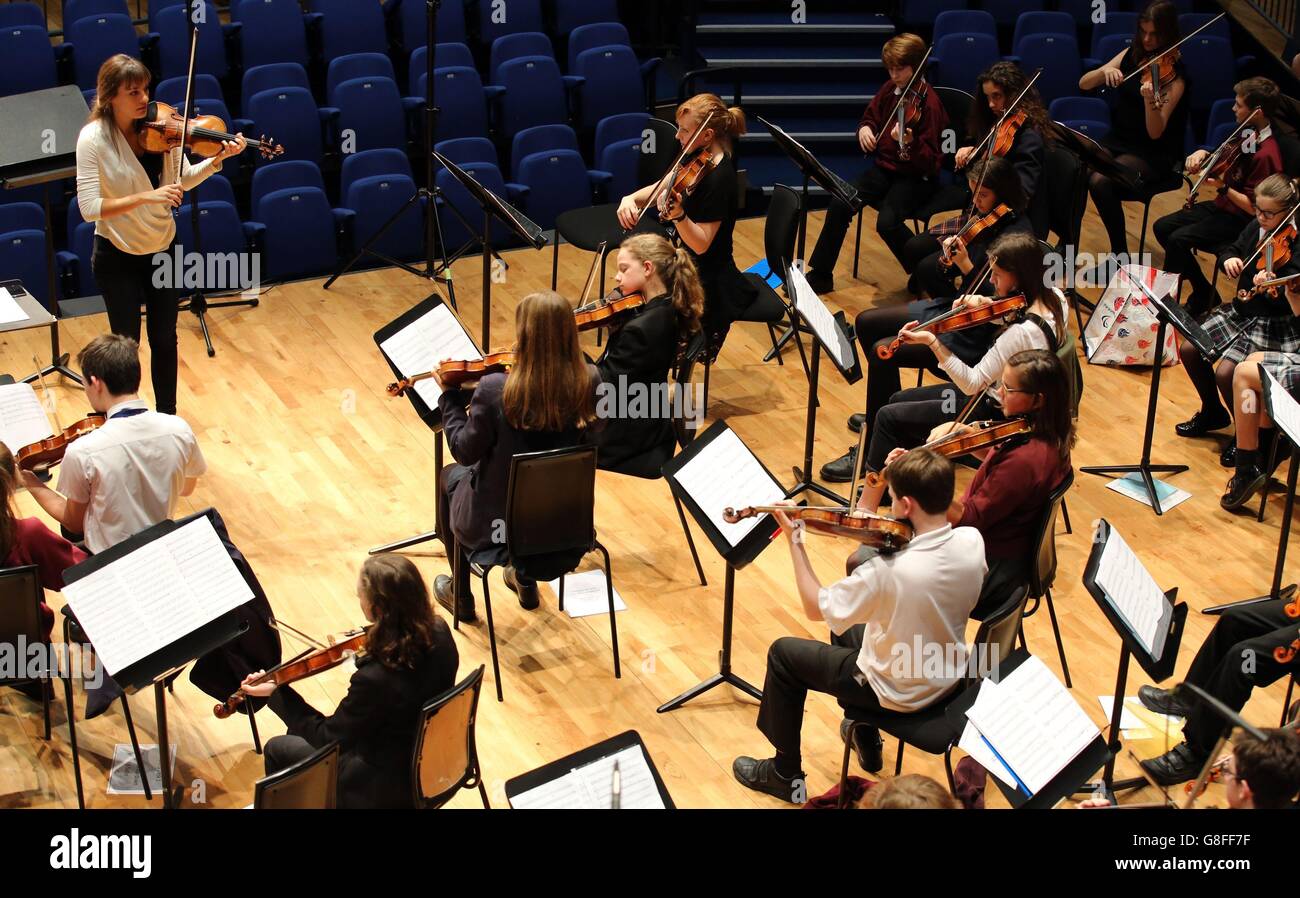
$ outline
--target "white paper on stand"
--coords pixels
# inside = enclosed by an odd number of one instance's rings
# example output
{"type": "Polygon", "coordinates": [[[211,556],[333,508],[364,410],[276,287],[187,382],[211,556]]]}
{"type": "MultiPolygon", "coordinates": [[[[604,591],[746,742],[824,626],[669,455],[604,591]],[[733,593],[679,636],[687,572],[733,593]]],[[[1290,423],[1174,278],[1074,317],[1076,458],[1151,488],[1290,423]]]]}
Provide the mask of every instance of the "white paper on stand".
{"type": "Polygon", "coordinates": [[[724,520],[723,513],[728,506],[738,510],[745,507],[770,505],[785,498],[785,491],[766,471],[752,452],[732,430],[726,428],[676,473],[675,478],[733,547],[739,545],[761,520],[761,515],[730,523],[724,520]]]}
{"type": "Polygon", "coordinates": [[[573,770],[558,778],[512,797],[510,803],[514,809],[608,809],[612,806],[613,767],[616,761],[620,765],[620,809],[665,809],[664,804],[641,745],[634,745],[573,770]]]}
{"type": "MultiPolygon", "coordinates": [[[[442,362],[448,360],[476,360],[484,357],[463,326],[446,304],[440,304],[432,310],[421,316],[387,339],[380,343],[380,349],[400,371],[403,378],[434,370],[442,362]]],[[[414,385],[415,391],[430,408],[436,408],[442,391],[435,378],[425,378],[414,385]]]]}
{"type": "Polygon", "coordinates": [[[52,436],[53,432],[44,407],[29,383],[15,383],[0,386],[0,441],[15,454],[22,448],[52,436]]]}

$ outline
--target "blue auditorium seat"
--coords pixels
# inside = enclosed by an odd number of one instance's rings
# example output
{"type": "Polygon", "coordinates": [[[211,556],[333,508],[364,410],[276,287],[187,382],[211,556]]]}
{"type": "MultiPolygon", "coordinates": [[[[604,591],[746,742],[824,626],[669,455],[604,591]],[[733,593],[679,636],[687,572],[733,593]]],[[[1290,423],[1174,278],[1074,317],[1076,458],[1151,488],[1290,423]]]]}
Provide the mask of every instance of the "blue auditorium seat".
{"type": "Polygon", "coordinates": [[[388,41],[383,11],[379,4],[368,0],[308,0],[309,11],[321,14],[320,24],[321,52],[325,59],[332,60],[340,56],[359,53],[383,53],[387,51],[388,41]]]}
{"type": "Polygon", "coordinates": [[[310,92],[300,86],[259,91],[246,102],[246,116],[254,122],[259,132],[271,136],[286,149],[281,160],[306,160],[319,165],[323,160],[325,143],[323,134],[329,113],[318,108],[310,92]]]}
{"type": "MultiPolygon", "coordinates": [[[[467,45],[460,43],[440,43],[435,47],[434,60],[434,68],[464,67],[475,68],[475,61],[467,45]]],[[[409,62],[408,93],[413,96],[424,96],[420,90],[419,78],[423,75],[427,75],[427,46],[421,46],[412,51],[409,62]]]]}
{"type": "Polygon", "coordinates": [[[240,22],[239,40],[243,68],[248,69],[269,63],[284,62],[296,63],[306,69],[309,61],[306,19],[296,0],[241,0],[237,4],[232,2],[231,20],[240,22]]]}

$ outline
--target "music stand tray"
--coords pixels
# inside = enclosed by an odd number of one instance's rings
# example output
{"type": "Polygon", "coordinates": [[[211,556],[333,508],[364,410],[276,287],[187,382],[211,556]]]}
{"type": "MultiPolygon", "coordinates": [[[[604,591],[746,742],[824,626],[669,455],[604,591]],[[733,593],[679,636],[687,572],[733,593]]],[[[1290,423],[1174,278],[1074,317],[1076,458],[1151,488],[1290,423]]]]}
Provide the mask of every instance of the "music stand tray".
{"type": "Polygon", "coordinates": [[[505,790],[508,802],[519,795],[564,776],[574,770],[602,760],[631,747],[640,747],[666,810],[675,810],[676,806],[664,783],[658,770],[639,733],[634,730],[629,730],[556,760],[506,781],[505,790]]]}

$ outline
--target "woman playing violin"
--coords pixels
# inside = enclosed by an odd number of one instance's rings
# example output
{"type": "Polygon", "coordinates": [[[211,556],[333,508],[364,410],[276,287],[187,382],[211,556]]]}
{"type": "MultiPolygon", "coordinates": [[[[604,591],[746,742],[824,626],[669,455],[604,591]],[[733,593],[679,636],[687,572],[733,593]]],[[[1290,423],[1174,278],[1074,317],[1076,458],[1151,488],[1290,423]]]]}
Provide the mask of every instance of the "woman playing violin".
{"type": "Polygon", "coordinates": [[[434,614],[424,582],[414,563],[401,555],[383,554],[367,558],[361,569],[356,590],[362,615],[369,624],[364,655],[358,656],[347,692],[333,714],[327,716],[316,710],[289,685],[277,686],[273,680],[258,683],[263,671],[248,675],[240,689],[245,695],[269,699],[268,706],[287,724],[287,734],[269,739],[265,745],[265,768],[268,775],[295,764],[331,742],[340,743],[337,805],[341,808],[410,808],[413,803],[411,772],[417,725],[422,706],[455,684],[459,654],[448,625],[434,614]]]}
{"type": "MultiPolygon", "coordinates": [[[[1172,76],[1168,84],[1156,86],[1145,75],[1127,78],[1179,40],[1178,11],[1172,0],[1155,0],[1140,16],[1133,44],[1100,67],[1084,74],[1078,83],[1081,90],[1109,87],[1118,91],[1111,130],[1100,143],[1114,154],[1116,161],[1138,177],[1157,180],[1169,174],[1181,161],[1189,105],[1181,102],[1186,91],[1186,73],[1181,61],[1172,62],[1172,76]]],[[[1127,253],[1127,240],[1122,201],[1145,199],[1141,189],[1132,192],[1109,177],[1093,171],[1089,181],[1089,191],[1107,232],[1112,254],[1127,253]]]]}
{"type": "Polygon", "coordinates": [[[640,292],[647,300],[639,309],[615,319],[604,353],[596,363],[602,382],[598,410],[607,425],[596,437],[599,467],[622,473],[659,475],[660,466],[673,454],[675,439],[672,423],[656,397],[666,395],[669,375],[690,335],[698,332],[705,297],[690,254],[656,235],[638,234],[624,240],[618,253],[616,281],[623,295],[640,292]],[[637,405],[632,403],[638,395],[645,397],[637,405]]]}
{"type": "MultiPolygon", "coordinates": [[[[502,523],[506,511],[510,464],[514,454],[568,447],[584,443],[601,422],[595,409],[600,379],[595,367],[586,363],[580,348],[574,313],[568,301],[552,291],[527,295],[516,308],[516,344],[514,364],[507,373],[488,374],[473,389],[444,389],[438,399],[447,447],[457,462],[440,471],[438,531],[454,570],[459,553],[465,561],[474,551],[502,545],[502,523]]],[[[438,575],[434,582],[435,598],[460,621],[473,622],[476,618],[468,575],[455,584],[450,576],[438,575]]],[[[518,593],[521,606],[530,610],[538,606],[537,584],[507,567],[504,572],[507,585],[518,593]]]]}
{"type": "MultiPolygon", "coordinates": [[[[992,281],[998,298],[1021,294],[1026,301],[1025,314],[1003,328],[987,351],[973,364],[967,363],[930,330],[918,329],[919,321],[908,322],[898,334],[904,343],[929,347],[940,370],[952,382],[898,391],[879,409],[863,423],[869,430],[865,462],[857,459],[856,445],[846,455],[822,467],[821,477],[831,482],[850,482],[855,461],[863,469],[880,472],[890,451],[898,447],[910,448],[921,445],[935,426],[955,419],[970,397],[974,397],[997,382],[1008,358],[1025,349],[1044,349],[1055,352],[1065,340],[1065,303],[1059,291],[1049,286],[1049,268],[1040,243],[1029,234],[1012,234],[1001,237],[989,250],[992,281]]],[[[987,296],[967,294],[954,302],[956,308],[978,309],[991,303],[987,296]]],[[[975,405],[971,417],[975,421],[996,417],[987,396],[975,405]]]]}
{"type": "MultiPolygon", "coordinates": [[[[677,111],[677,138],[688,160],[701,151],[718,161],[685,198],[669,191],[659,203],[660,218],[673,224],[678,240],[691,254],[705,295],[703,325],[708,341],[709,359],[716,358],[731,325],[752,304],[758,293],[737,267],[733,255],[733,234],[739,202],[737,173],[732,159],[734,139],[746,133],[745,113],[738,107],[728,108],[715,94],[698,94],[680,105],[677,111]]],[[[651,184],[623,198],[617,212],[619,223],[625,228],[633,228],[646,205],[656,201],[657,185],[651,184]]]]}
{"type": "Polygon", "coordinates": [[[77,199],[83,219],[96,224],[92,269],[105,300],[112,332],[140,341],[142,305],[146,310],[155,405],[159,413],[176,414],[178,294],[172,290],[155,286],[153,255],[163,251],[171,259],[176,230],[173,209],[181,204],[184,190],[191,190],[222,167],[223,160],[242,152],[246,145],[242,135],[224,143],[217,156],[192,167],[178,148],[165,154],[149,154],[144,151],[136,124],[148,114],[150,73],[140,61],[121,53],[106,60],[98,71],[97,91],[89,122],[81,130],[77,145],[77,199]]]}

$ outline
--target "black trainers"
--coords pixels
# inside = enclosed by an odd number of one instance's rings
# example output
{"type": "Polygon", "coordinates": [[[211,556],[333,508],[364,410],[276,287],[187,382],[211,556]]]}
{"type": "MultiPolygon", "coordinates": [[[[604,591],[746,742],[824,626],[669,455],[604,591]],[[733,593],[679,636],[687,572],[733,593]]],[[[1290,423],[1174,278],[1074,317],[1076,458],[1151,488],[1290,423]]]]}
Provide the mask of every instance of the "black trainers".
{"type": "Polygon", "coordinates": [[[1155,782],[1162,786],[1172,786],[1197,778],[1209,755],[1197,753],[1184,741],[1161,756],[1139,762],[1141,766],[1155,782]]]}
{"type": "Polygon", "coordinates": [[[854,433],[859,433],[866,419],[865,413],[853,413],[848,420],[848,428],[854,433]]]}
{"type": "Polygon", "coordinates": [[[740,756],[733,761],[733,774],[740,783],[750,789],[767,794],[792,804],[800,805],[806,802],[806,782],[805,775],[802,771],[795,777],[787,779],[777,773],[774,759],[759,760],[745,756],[740,756]]]}
{"type": "Polygon", "coordinates": [[[1231,424],[1231,417],[1227,411],[1220,407],[1211,411],[1200,410],[1187,421],[1175,425],[1175,432],[1182,437],[1197,437],[1202,436],[1212,431],[1221,429],[1231,424]]]}
{"type": "Polygon", "coordinates": [[[1253,465],[1243,469],[1238,469],[1227,485],[1226,491],[1219,502],[1224,510],[1235,511],[1247,503],[1267,482],[1268,476],[1257,466],[1253,465]]]}
{"type": "Polygon", "coordinates": [[[1190,709],[1187,703],[1178,695],[1176,690],[1168,690],[1149,685],[1139,687],[1138,694],[1139,700],[1144,707],[1157,713],[1184,718],[1188,716],[1190,709]]]}
{"type": "MultiPolygon", "coordinates": [[[[857,458],[858,450],[856,445],[853,445],[846,454],[822,466],[820,470],[820,477],[823,481],[833,483],[847,483],[853,481],[853,468],[857,458]]],[[[863,472],[859,471],[859,476],[863,472]]]]}
{"type": "Polygon", "coordinates": [[[883,741],[878,730],[874,730],[874,739],[870,733],[873,727],[859,726],[852,729],[853,721],[845,719],[841,721],[840,734],[843,742],[848,743],[849,734],[851,727],[854,738],[854,749],[859,766],[868,773],[877,773],[883,768],[883,741]]]}
{"type": "Polygon", "coordinates": [[[520,606],[525,610],[535,610],[540,606],[539,591],[536,581],[526,584],[521,584],[513,566],[507,565],[503,570],[503,579],[508,588],[517,594],[520,606]]]}
{"type": "Polygon", "coordinates": [[[833,274],[810,270],[805,273],[805,277],[809,285],[815,293],[820,295],[832,292],[834,291],[834,279],[833,274]]]}
{"type": "Polygon", "coordinates": [[[477,618],[472,597],[460,599],[454,597],[453,579],[447,575],[436,575],[434,582],[434,593],[437,601],[453,618],[466,623],[475,623],[477,618]]]}

